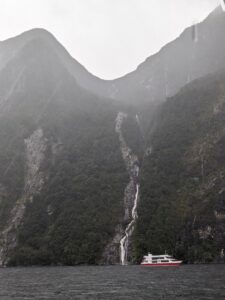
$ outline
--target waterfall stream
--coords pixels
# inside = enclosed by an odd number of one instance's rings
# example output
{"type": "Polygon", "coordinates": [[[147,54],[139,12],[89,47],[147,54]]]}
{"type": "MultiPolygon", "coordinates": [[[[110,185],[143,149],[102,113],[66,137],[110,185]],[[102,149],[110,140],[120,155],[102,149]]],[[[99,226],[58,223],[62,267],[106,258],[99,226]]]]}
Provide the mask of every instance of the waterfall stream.
{"type": "Polygon", "coordinates": [[[121,264],[123,265],[127,265],[127,256],[128,250],[129,238],[132,234],[134,229],[134,224],[136,220],[138,217],[137,210],[137,206],[139,195],[139,184],[137,184],[136,187],[136,191],[133,208],[132,209],[132,219],[130,223],[127,226],[125,230],[125,236],[121,239],[120,244],[120,254],[121,264]]]}
{"type": "MultiPolygon", "coordinates": [[[[120,231],[120,238],[119,242],[120,248],[120,264],[124,265],[128,264],[129,240],[133,232],[135,223],[138,217],[137,211],[137,207],[139,196],[139,162],[138,157],[132,150],[128,145],[123,134],[123,130],[122,129],[124,121],[127,119],[128,115],[122,112],[119,112],[116,119],[116,123],[115,130],[118,135],[120,143],[120,147],[123,159],[125,163],[127,171],[129,175],[129,181],[125,189],[124,194],[124,223],[128,224],[123,232],[120,231]]],[[[135,118],[138,125],[140,127],[138,114],[135,118]]]]}

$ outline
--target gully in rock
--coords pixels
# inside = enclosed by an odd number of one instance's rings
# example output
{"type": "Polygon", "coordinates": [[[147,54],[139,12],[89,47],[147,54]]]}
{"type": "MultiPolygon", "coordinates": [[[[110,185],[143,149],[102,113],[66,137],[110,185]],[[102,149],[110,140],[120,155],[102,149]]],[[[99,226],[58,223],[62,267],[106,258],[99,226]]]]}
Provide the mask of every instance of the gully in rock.
{"type": "Polygon", "coordinates": [[[45,158],[45,152],[47,148],[47,141],[44,136],[43,130],[40,127],[33,132],[31,136],[24,140],[25,147],[26,167],[26,175],[25,179],[24,192],[20,199],[16,203],[11,212],[11,216],[6,226],[0,235],[0,266],[5,266],[8,262],[9,252],[15,248],[17,244],[17,230],[21,223],[26,209],[26,204],[28,201],[32,202],[34,195],[40,193],[43,186],[45,177],[41,169],[42,164],[45,158]]]}

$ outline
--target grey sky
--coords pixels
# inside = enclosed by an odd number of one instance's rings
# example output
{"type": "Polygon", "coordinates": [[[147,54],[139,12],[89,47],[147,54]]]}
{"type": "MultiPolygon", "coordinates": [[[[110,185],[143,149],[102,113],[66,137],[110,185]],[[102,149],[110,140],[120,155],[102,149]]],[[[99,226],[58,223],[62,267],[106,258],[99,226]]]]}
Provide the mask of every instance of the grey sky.
{"type": "Polygon", "coordinates": [[[92,73],[102,78],[115,78],[133,70],[147,57],[157,51],[165,44],[178,36],[184,28],[200,21],[208,15],[220,2],[219,0],[100,0],[0,0],[0,39],[3,40],[35,27],[42,27],[52,32],[61,43],[65,46],[72,56],[85,66],[92,73]]]}

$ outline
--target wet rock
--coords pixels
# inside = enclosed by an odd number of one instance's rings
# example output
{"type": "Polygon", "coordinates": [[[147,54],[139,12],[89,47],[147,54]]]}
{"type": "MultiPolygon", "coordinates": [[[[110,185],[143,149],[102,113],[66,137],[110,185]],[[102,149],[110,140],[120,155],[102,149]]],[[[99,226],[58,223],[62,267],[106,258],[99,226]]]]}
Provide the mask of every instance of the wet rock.
{"type": "Polygon", "coordinates": [[[10,214],[10,217],[5,227],[0,236],[0,265],[4,265],[7,264],[8,256],[10,252],[16,247],[17,241],[17,229],[21,223],[26,207],[27,201],[32,201],[34,195],[40,193],[43,186],[45,180],[45,176],[41,170],[42,163],[45,157],[45,152],[47,148],[47,141],[44,136],[43,131],[40,127],[39,129],[35,130],[32,135],[28,138],[24,140],[25,145],[26,165],[26,172],[25,181],[24,192],[21,198],[17,201],[10,214]]]}

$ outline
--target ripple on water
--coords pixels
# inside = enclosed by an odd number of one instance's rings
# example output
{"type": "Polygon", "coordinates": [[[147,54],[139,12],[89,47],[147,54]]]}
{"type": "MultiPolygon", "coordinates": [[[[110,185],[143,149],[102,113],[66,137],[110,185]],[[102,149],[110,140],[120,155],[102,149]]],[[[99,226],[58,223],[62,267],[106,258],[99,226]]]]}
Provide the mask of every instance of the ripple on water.
{"type": "Polygon", "coordinates": [[[225,299],[225,265],[191,265],[178,268],[156,268],[137,266],[116,266],[96,267],[92,266],[78,267],[45,267],[41,268],[37,267],[25,268],[6,268],[0,269],[0,300],[14,299],[18,300],[35,299],[61,300],[72,299],[148,299],[170,300],[183,299],[199,300],[214,299],[225,299]]]}

